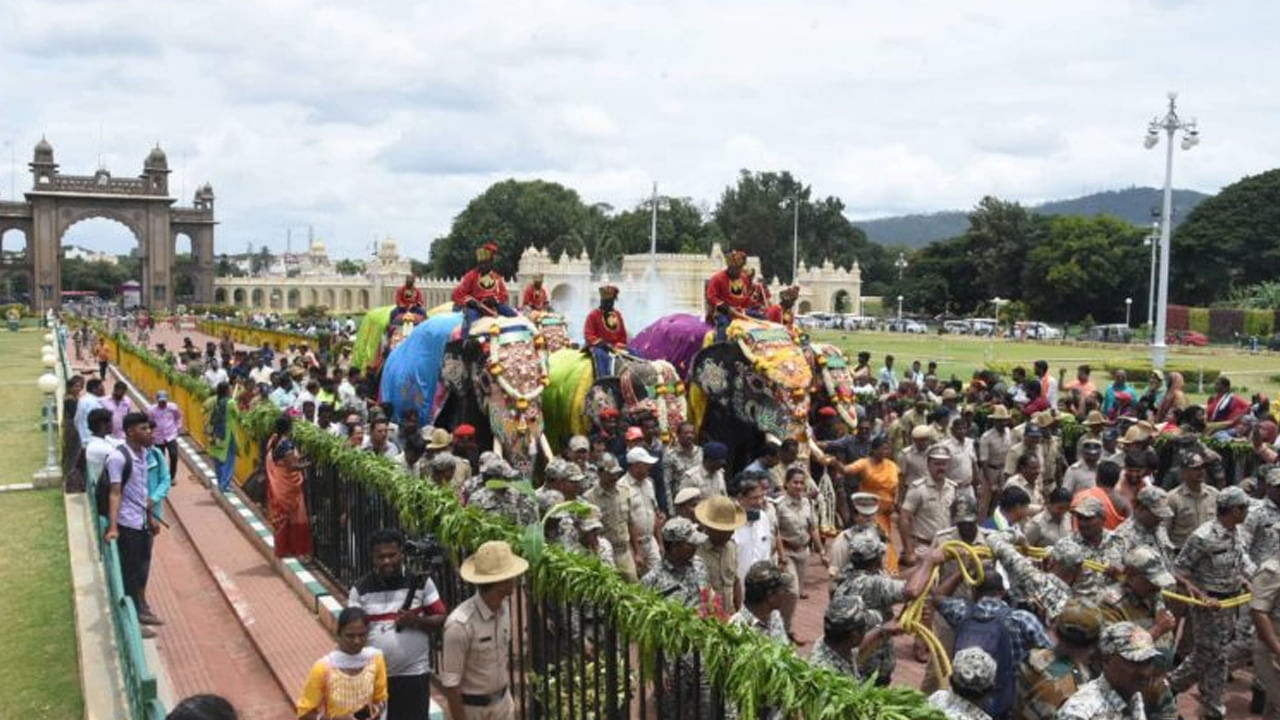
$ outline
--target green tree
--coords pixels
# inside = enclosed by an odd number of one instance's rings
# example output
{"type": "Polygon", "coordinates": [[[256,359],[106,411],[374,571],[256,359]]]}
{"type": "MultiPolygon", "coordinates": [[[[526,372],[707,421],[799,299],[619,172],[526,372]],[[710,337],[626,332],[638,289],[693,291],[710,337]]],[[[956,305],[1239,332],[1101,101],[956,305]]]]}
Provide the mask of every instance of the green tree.
{"type": "Polygon", "coordinates": [[[1145,297],[1147,255],[1142,245],[1145,231],[1115,217],[1101,216],[1090,218],[1075,216],[1055,216],[1044,220],[1046,231],[1045,240],[1030,250],[1022,278],[1023,296],[1034,318],[1055,321],[1074,321],[1087,314],[1116,321],[1123,320],[1126,296],[1140,303],[1145,297]]]}
{"type": "Polygon", "coordinates": [[[862,231],[854,227],[844,215],[844,202],[834,197],[813,201],[810,187],[802,184],[787,171],[752,173],[742,169],[736,184],[725,189],[713,213],[715,224],[731,249],[740,249],[761,258],[762,272],[766,278],[777,277],[786,282],[791,281],[795,203],[799,203],[799,256],[808,264],[817,264],[828,258],[837,265],[847,268],[869,250],[871,245],[862,231]]]}
{"type": "MultiPolygon", "coordinates": [[[[711,248],[711,231],[701,209],[689,198],[659,196],[658,201],[656,250],[660,253],[707,253],[711,248]]],[[[650,248],[653,198],[644,200],[631,210],[621,212],[611,219],[611,232],[617,239],[617,245],[623,254],[647,253],[650,248]]]]}
{"type": "Polygon", "coordinates": [[[263,245],[258,252],[252,255],[250,259],[251,270],[251,274],[257,275],[263,273],[273,264],[275,257],[266,245],[263,245]]]}
{"type": "Polygon", "coordinates": [[[220,256],[218,261],[215,266],[215,277],[232,277],[234,278],[244,277],[246,274],[239,266],[231,262],[228,256],[225,253],[220,256]]]}
{"type": "Polygon", "coordinates": [[[895,282],[889,296],[903,295],[905,304],[915,312],[931,314],[969,314],[977,312],[983,302],[990,299],[981,287],[974,282],[974,266],[971,248],[972,239],[967,234],[945,240],[933,242],[909,256],[909,265],[900,284],[895,282]]]}
{"type": "Polygon", "coordinates": [[[471,201],[455,219],[448,235],[436,239],[431,246],[431,267],[436,276],[460,276],[473,266],[475,249],[484,242],[495,242],[499,247],[495,267],[505,275],[513,274],[523,251],[530,246],[546,249],[555,260],[567,251],[575,255],[583,250],[583,234],[591,218],[592,210],[583,203],[576,191],[556,183],[541,180],[523,181],[509,179],[493,185],[471,201]]]}
{"type": "Polygon", "coordinates": [[[1192,305],[1206,305],[1217,299],[1227,297],[1233,289],[1276,279],[1280,271],[1280,168],[1240,179],[1197,205],[1176,229],[1171,241],[1171,300],[1192,305]]]}
{"type": "Polygon", "coordinates": [[[334,268],[337,273],[344,276],[353,276],[362,274],[365,270],[364,262],[350,259],[343,259],[334,264],[334,268]]]}
{"type": "Polygon", "coordinates": [[[1004,201],[986,195],[969,215],[970,226],[966,234],[970,236],[976,283],[990,295],[1014,299],[1021,298],[1023,270],[1032,241],[1032,215],[1018,203],[1004,201]]]}

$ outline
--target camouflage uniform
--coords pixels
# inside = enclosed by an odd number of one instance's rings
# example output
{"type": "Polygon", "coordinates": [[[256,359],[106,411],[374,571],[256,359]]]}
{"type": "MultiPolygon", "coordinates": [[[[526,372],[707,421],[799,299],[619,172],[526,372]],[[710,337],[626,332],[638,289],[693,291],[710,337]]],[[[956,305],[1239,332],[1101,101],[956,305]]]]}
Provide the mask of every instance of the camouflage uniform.
{"type": "MultiPolygon", "coordinates": [[[[1107,581],[1104,573],[1086,567],[1081,570],[1072,586],[1073,592],[1096,601],[1106,586],[1107,581]]],[[[1108,550],[1108,541],[1109,531],[1104,531],[1098,545],[1091,544],[1077,531],[1070,536],[1080,547],[1083,553],[1083,561],[1091,561],[1105,565],[1110,564],[1110,556],[1108,550]]],[[[1082,498],[1072,509],[1073,514],[1084,517],[1095,517],[1103,514],[1104,510],[1101,500],[1093,497],[1082,498]]]]}
{"type": "MultiPolygon", "coordinates": [[[[1011,591],[1014,596],[1032,606],[1050,623],[1056,619],[1072,596],[1071,587],[1057,575],[1042,570],[1020,553],[1001,536],[997,534],[987,538],[987,543],[1010,578],[1011,591]]],[[[1083,561],[1083,551],[1072,538],[1065,538],[1054,544],[1051,554],[1057,564],[1069,568],[1078,568],[1083,561]]]]}
{"type": "MultiPolygon", "coordinates": [[[[872,610],[868,610],[860,597],[852,596],[843,596],[830,602],[824,614],[824,627],[831,633],[841,634],[859,632],[864,633],[883,622],[880,614],[872,610]]],[[[817,640],[808,660],[814,667],[825,667],[859,682],[863,677],[859,668],[856,649],[847,655],[842,655],[827,644],[825,635],[817,640]]]]}
{"type": "MultiPolygon", "coordinates": [[[[1130,709],[1135,701],[1142,701],[1138,695],[1127,699],[1119,695],[1103,676],[1086,684],[1066,701],[1055,716],[1056,720],[1131,720],[1142,716],[1146,706],[1130,709]]],[[[1103,630],[1099,645],[1104,658],[1118,655],[1129,662],[1142,663],[1155,659],[1159,654],[1147,632],[1131,622],[1121,622],[1109,625],[1103,630]]]]}
{"type": "MultiPolygon", "coordinates": [[[[1273,557],[1264,562],[1252,580],[1253,590],[1253,598],[1248,608],[1269,616],[1274,628],[1280,629],[1280,559],[1273,557]]],[[[1276,659],[1270,648],[1259,638],[1255,639],[1252,650],[1253,666],[1256,679],[1264,688],[1267,699],[1267,707],[1263,717],[1272,720],[1280,716],[1280,669],[1277,669],[1276,659]]]]}
{"type": "MultiPolygon", "coordinates": [[[[977,647],[968,647],[956,653],[953,662],[952,684],[958,687],[981,693],[990,691],[995,685],[997,670],[997,662],[982,649],[977,647]]],[[[942,712],[948,720],[990,720],[990,716],[984,709],[949,690],[939,690],[928,697],[928,703],[942,712]]]]}
{"type": "Polygon", "coordinates": [[[1096,642],[1102,627],[1102,614],[1097,606],[1086,600],[1072,599],[1065,606],[1053,626],[1059,638],[1059,645],[1054,648],[1032,650],[1026,661],[1019,666],[1018,692],[1014,715],[1025,720],[1051,720],[1064,702],[1095,675],[1088,666],[1074,661],[1061,646],[1064,636],[1080,644],[1096,642]]]}
{"type": "MultiPolygon", "coordinates": [[[[903,602],[906,581],[891,578],[883,570],[871,571],[855,570],[851,564],[849,570],[835,590],[833,600],[846,595],[860,596],[867,608],[880,613],[881,617],[894,617],[893,606],[903,602]]],[[[877,672],[879,685],[888,684],[895,667],[895,658],[892,638],[884,637],[869,651],[861,655],[863,672],[867,675],[877,672]]],[[[876,538],[866,533],[859,533],[849,543],[850,559],[863,562],[882,556],[887,547],[876,538]]]]}
{"type": "Polygon", "coordinates": [[[841,675],[846,676],[855,681],[860,681],[863,677],[860,673],[855,652],[849,656],[840,655],[826,644],[823,638],[819,638],[808,658],[809,663],[817,667],[826,667],[841,675]]]}
{"type": "Polygon", "coordinates": [[[502,516],[518,526],[523,526],[537,521],[540,517],[534,500],[520,491],[511,489],[509,485],[512,479],[520,477],[518,472],[505,461],[492,452],[487,452],[481,455],[481,484],[470,493],[468,504],[488,512],[502,516]]]}
{"type": "Polygon", "coordinates": [[[640,582],[642,586],[653,590],[663,597],[674,601],[682,606],[696,610],[701,606],[704,591],[710,590],[705,567],[700,559],[695,555],[689,564],[678,569],[665,559],[656,567],[647,573],[640,582]]]}
{"type": "MultiPolygon", "coordinates": [[[[1252,503],[1245,521],[1240,527],[1241,540],[1249,557],[1255,566],[1259,566],[1268,559],[1280,556],[1280,533],[1275,529],[1280,520],[1280,507],[1269,498],[1263,498],[1252,503]]],[[[1235,638],[1229,651],[1229,657],[1234,665],[1248,660],[1253,654],[1254,625],[1247,606],[1241,606],[1237,611],[1235,638]]],[[[1267,485],[1280,484],[1280,472],[1272,471],[1266,477],[1267,485]]]]}
{"type": "MultiPolygon", "coordinates": [[[[642,586],[652,590],[664,598],[696,611],[704,611],[711,598],[705,567],[695,554],[685,566],[677,567],[665,558],[650,570],[641,581],[642,586]]],[[[665,704],[663,717],[707,717],[711,708],[711,689],[703,674],[698,671],[693,653],[667,659],[671,685],[680,695],[665,704]],[[681,708],[681,715],[676,715],[676,707],[681,708]]],[[[663,543],[686,542],[698,546],[706,543],[706,536],[685,518],[674,518],[662,529],[663,543]]]]}
{"type": "MultiPolygon", "coordinates": [[[[1193,651],[1169,676],[1169,684],[1174,693],[1180,693],[1198,681],[1205,717],[1223,717],[1225,712],[1223,694],[1228,674],[1227,651],[1234,624],[1234,612],[1194,606],[1190,609],[1192,623],[1193,651]]],[[[1241,589],[1242,575],[1253,575],[1254,567],[1245,550],[1242,539],[1236,528],[1227,529],[1217,518],[1195,530],[1187,540],[1173,566],[1211,596],[1222,599],[1238,595],[1241,589]]],[[[1237,487],[1228,487],[1219,493],[1217,503],[1218,509],[1248,505],[1248,497],[1237,487]]]]}

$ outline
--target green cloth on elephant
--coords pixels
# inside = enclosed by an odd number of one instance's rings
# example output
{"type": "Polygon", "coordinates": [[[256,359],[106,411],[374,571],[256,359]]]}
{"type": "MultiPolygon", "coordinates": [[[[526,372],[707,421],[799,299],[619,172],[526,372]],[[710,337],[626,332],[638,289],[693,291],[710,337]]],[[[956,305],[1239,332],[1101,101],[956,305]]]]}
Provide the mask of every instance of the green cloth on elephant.
{"type": "Polygon", "coordinates": [[[565,348],[551,354],[549,360],[549,386],[543,391],[542,400],[546,435],[554,451],[561,452],[572,435],[587,435],[589,428],[589,423],[584,411],[587,393],[595,379],[591,359],[579,350],[565,348]]]}
{"type": "Polygon", "coordinates": [[[372,309],[365,313],[360,322],[356,338],[353,344],[351,359],[351,366],[362,369],[366,369],[377,356],[383,338],[390,321],[390,316],[395,306],[386,306],[372,309]]]}

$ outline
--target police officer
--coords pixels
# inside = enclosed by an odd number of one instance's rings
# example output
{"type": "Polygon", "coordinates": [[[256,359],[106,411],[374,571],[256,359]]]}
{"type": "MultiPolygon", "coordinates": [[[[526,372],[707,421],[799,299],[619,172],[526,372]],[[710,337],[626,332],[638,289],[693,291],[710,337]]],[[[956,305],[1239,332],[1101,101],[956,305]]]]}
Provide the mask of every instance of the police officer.
{"type": "Polygon", "coordinates": [[[939,690],[928,697],[928,703],[941,711],[948,720],[990,720],[990,716],[983,708],[996,685],[997,663],[986,651],[977,647],[969,647],[957,652],[952,662],[951,690],[939,690]]]}
{"type": "Polygon", "coordinates": [[[1006,534],[993,534],[988,539],[988,544],[1010,579],[1011,593],[1020,602],[1030,607],[1048,623],[1053,623],[1073,596],[1072,585],[1082,573],[1085,553],[1078,543],[1069,537],[1061,539],[1050,548],[1043,571],[1009,543],[1006,534]]]}
{"type": "Polygon", "coordinates": [[[1146,631],[1130,621],[1106,625],[1101,634],[1099,645],[1103,660],[1102,675],[1086,684],[1067,700],[1056,714],[1055,720],[1137,720],[1145,716],[1141,693],[1150,683],[1154,668],[1154,661],[1161,654],[1146,631]]]}
{"type": "Polygon", "coordinates": [[[1003,470],[1013,441],[1010,427],[1011,417],[1007,408],[1002,405],[995,405],[988,417],[991,427],[980,436],[978,443],[978,461],[983,481],[978,493],[980,515],[984,516],[990,511],[993,498],[998,497],[1004,481],[1003,470]]]}
{"type": "Polygon", "coordinates": [[[468,504],[485,511],[505,517],[513,523],[522,527],[539,519],[538,509],[534,500],[523,493],[510,489],[510,483],[520,475],[510,464],[492,452],[487,452],[481,455],[481,473],[482,485],[471,492],[468,504]]]}
{"type": "Polygon", "coordinates": [[[1052,720],[1060,707],[1081,687],[1093,678],[1092,665],[1102,627],[1102,613],[1096,604],[1081,598],[1070,598],[1054,620],[1053,627],[1057,641],[1053,648],[1040,648],[1032,650],[1027,659],[1019,668],[1018,696],[1015,714],[1025,720],[1052,720]]]}
{"type": "Polygon", "coordinates": [[[511,627],[508,599],[516,588],[517,578],[528,569],[528,562],[514,554],[507,542],[490,541],[481,545],[474,554],[463,562],[459,571],[462,579],[476,586],[476,593],[450,613],[444,625],[440,681],[443,686],[451,720],[510,720],[515,717],[514,704],[507,685],[510,661],[509,655],[511,627]]]}
{"type": "MultiPolygon", "coordinates": [[[[879,501],[876,495],[863,492],[851,493],[850,503],[854,511],[852,524],[837,535],[828,548],[829,561],[828,572],[832,580],[836,580],[843,576],[849,562],[849,544],[853,537],[861,533],[867,533],[887,544],[888,539],[876,523],[879,501]]],[[[834,590],[835,584],[830,587],[834,590]]]]}
{"type": "MultiPolygon", "coordinates": [[[[661,596],[685,607],[707,613],[714,607],[714,598],[708,582],[705,568],[696,555],[697,548],[707,541],[706,535],[699,531],[694,523],[682,517],[677,517],[668,521],[661,530],[665,553],[660,561],[646,573],[640,584],[661,596]]],[[[709,685],[697,671],[691,652],[678,658],[668,658],[671,685],[680,695],[666,706],[666,716],[674,717],[674,708],[681,708],[681,717],[699,717],[709,712],[711,696],[709,685]]]]}
{"type": "Polygon", "coordinates": [[[898,629],[896,621],[883,624],[880,614],[867,608],[860,597],[845,595],[832,600],[824,614],[824,634],[816,641],[808,660],[814,666],[828,668],[855,681],[861,681],[865,677],[860,670],[858,662],[859,651],[862,646],[870,647],[878,642],[881,635],[897,633],[898,629]]]}
{"type": "Polygon", "coordinates": [[[1264,561],[1252,581],[1253,598],[1249,606],[1250,614],[1256,629],[1253,651],[1253,668],[1257,681],[1261,684],[1266,696],[1265,719],[1270,720],[1280,718],[1280,660],[1280,571],[1280,558],[1273,556],[1264,561]]]}
{"type": "MultiPolygon", "coordinates": [[[[1084,556],[1084,561],[1091,561],[1106,566],[1110,559],[1106,545],[1107,533],[1104,527],[1105,517],[1105,509],[1100,499],[1087,496],[1079,500],[1071,510],[1076,519],[1077,529],[1069,538],[1079,544],[1084,556]]],[[[1095,600],[1105,588],[1106,580],[1104,573],[1084,566],[1071,586],[1075,593],[1095,600]]]]}
{"type": "Polygon", "coordinates": [[[584,499],[599,509],[603,530],[603,536],[611,545],[614,555],[614,563],[622,577],[631,582],[639,581],[633,552],[640,544],[641,533],[634,516],[633,490],[630,485],[618,483],[623,471],[611,454],[606,454],[602,459],[599,470],[598,483],[584,494],[584,499]]]}
{"type": "MultiPolygon", "coordinates": [[[[720,599],[723,609],[730,612],[735,611],[742,603],[742,589],[738,575],[738,550],[732,534],[746,523],[746,512],[738,503],[724,495],[715,495],[699,502],[694,511],[697,520],[708,536],[708,542],[700,545],[697,552],[707,570],[709,583],[720,599]]],[[[693,488],[685,488],[682,492],[693,488]]]]}
{"type": "Polygon", "coordinates": [[[935,444],[926,451],[927,475],[912,481],[900,510],[900,526],[904,542],[901,565],[911,565],[915,563],[918,555],[927,552],[935,535],[950,526],[949,512],[956,498],[957,485],[945,476],[951,460],[951,453],[945,445],[935,444]]]}
{"type": "Polygon", "coordinates": [[[1217,495],[1217,517],[1196,529],[1187,539],[1174,564],[1174,574],[1192,596],[1208,605],[1191,607],[1193,650],[1169,676],[1169,684],[1174,693],[1180,693],[1198,681],[1204,718],[1221,719],[1225,712],[1223,693],[1227,678],[1227,647],[1231,637],[1234,613],[1218,608],[1218,601],[1239,595],[1244,581],[1254,573],[1254,565],[1245,552],[1238,531],[1248,512],[1249,498],[1240,488],[1232,486],[1224,489],[1217,495]]]}
{"type": "Polygon", "coordinates": [[[1124,577],[1122,582],[1109,588],[1102,596],[1101,607],[1106,622],[1132,622],[1150,633],[1161,655],[1156,661],[1151,685],[1143,692],[1147,720],[1176,720],[1178,713],[1174,697],[1163,677],[1172,667],[1176,619],[1165,607],[1162,591],[1173,588],[1176,583],[1163,558],[1151,547],[1139,546],[1130,550],[1123,560],[1124,577]]]}
{"type": "Polygon", "coordinates": [[[1110,565],[1120,566],[1129,552],[1136,547],[1151,547],[1165,561],[1171,563],[1176,554],[1164,524],[1173,518],[1174,513],[1168,502],[1166,491],[1149,485],[1138,491],[1131,515],[1105,537],[1104,543],[1110,565]]]}

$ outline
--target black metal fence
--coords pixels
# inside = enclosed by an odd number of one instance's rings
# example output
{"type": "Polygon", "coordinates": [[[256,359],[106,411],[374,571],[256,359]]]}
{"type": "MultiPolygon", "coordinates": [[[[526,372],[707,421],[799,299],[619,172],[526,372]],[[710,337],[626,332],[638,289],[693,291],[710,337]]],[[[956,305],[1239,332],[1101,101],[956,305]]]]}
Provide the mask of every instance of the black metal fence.
{"type": "MultiPolygon", "coordinates": [[[[722,695],[705,680],[697,652],[673,658],[660,651],[642,659],[634,645],[614,627],[607,608],[565,602],[537,593],[530,578],[525,577],[511,600],[512,641],[509,685],[519,717],[525,720],[632,720],[722,720],[727,714],[722,695]]],[[[316,465],[306,471],[305,496],[312,524],[313,559],[333,581],[346,589],[373,569],[366,541],[376,529],[402,527],[396,510],[376,491],[359,482],[347,479],[330,466],[316,465]]],[[[430,536],[409,538],[408,571],[430,575],[447,607],[454,608],[475,591],[456,573],[453,548],[442,548],[430,536]]],[[[435,640],[433,667],[439,667],[440,637],[435,640]]]]}

